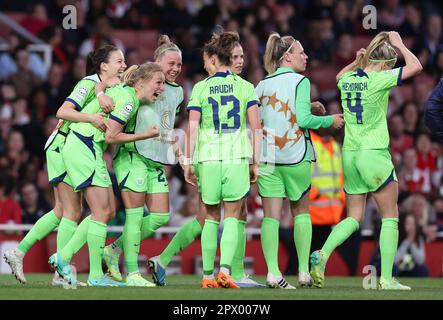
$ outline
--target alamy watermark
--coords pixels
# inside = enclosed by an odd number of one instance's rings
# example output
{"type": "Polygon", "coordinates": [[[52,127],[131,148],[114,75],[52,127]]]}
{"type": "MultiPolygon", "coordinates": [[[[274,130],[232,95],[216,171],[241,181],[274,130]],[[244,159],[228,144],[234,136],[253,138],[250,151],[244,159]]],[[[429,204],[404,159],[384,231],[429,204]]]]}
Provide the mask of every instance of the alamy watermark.
{"type": "Polygon", "coordinates": [[[63,7],[62,13],[65,15],[62,22],[62,26],[65,30],[76,29],[77,29],[77,8],[73,5],[67,5],[63,7]]]}
{"type": "Polygon", "coordinates": [[[365,290],[373,290],[377,289],[377,271],[375,266],[371,265],[365,265],[362,272],[367,275],[363,278],[362,285],[365,290]]]}
{"type": "Polygon", "coordinates": [[[371,5],[365,5],[363,8],[362,12],[364,16],[362,23],[363,28],[366,30],[374,29],[373,30],[377,29],[377,10],[375,6],[371,5]]]}

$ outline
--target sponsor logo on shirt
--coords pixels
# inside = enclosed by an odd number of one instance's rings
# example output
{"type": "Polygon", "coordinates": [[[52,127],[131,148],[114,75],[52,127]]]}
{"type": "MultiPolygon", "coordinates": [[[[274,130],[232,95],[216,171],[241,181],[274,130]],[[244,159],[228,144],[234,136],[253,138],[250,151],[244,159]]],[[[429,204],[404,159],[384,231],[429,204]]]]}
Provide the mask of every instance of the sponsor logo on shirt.
{"type": "Polygon", "coordinates": [[[88,92],[88,89],[85,87],[81,87],[75,94],[76,98],[80,100],[83,100],[86,96],[88,92]]]}
{"type": "Polygon", "coordinates": [[[120,112],[120,114],[126,118],[128,118],[130,114],[133,109],[133,105],[129,103],[124,106],[124,107],[120,112]]]}
{"type": "Polygon", "coordinates": [[[387,74],[396,74],[397,72],[397,70],[395,69],[391,69],[389,70],[385,70],[384,73],[387,74]]]}

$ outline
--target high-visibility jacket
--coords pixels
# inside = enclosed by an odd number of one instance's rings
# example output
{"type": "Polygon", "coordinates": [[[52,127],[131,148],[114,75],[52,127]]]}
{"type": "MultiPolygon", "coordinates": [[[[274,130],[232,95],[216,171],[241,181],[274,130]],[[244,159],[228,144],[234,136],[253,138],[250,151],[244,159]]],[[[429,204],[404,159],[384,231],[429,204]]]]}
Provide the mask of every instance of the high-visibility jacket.
{"type": "Polygon", "coordinates": [[[331,137],[322,137],[311,131],[313,144],[316,152],[317,161],[312,163],[311,167],[312,173],[312,185],[310,193],[310,206],[311,220],[313,225],[333,225],[338,223],[341,219],[345,205],[345,198],[343,186],[343,176],[341,152],[339,144],[331,137]]]}

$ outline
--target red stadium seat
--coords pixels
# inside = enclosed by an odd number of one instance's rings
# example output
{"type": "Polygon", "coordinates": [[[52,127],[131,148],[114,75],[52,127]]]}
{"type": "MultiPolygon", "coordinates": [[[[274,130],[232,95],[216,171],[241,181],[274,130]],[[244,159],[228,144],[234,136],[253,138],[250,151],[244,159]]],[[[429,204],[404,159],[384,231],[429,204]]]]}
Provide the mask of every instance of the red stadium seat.
{"type": "Polygon", "coordinates": [[[340,70],[336,66],[332,65],[321,65],[310,70],[309,69],[308,76],[311,81],[317,84],[321,95],[328,95],[328,96],[337,90],[335,77],[340,70]]]}
{"type": "Polygon", "coordinates": [[[133,49],[138,47],[138,32],[133,30],[125,29],[117,29],[113,31],[112,36],[122,41],[126,49],[133,49]]]}

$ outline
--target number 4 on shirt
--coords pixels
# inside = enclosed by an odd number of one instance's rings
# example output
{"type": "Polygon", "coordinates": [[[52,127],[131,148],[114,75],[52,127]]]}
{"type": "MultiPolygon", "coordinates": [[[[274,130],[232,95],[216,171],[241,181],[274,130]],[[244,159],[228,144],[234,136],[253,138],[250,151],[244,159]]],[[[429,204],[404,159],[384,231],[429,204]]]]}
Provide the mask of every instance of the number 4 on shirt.
{"type": "Polygon", "coordinates": [[[350,112],[356,114],[357,124],[363,124],[362,114],[363,112],[363,106],[361,103],[361,94],[360,92],[356,92],[355,103],[354,107],[352,104],[351,93],[347,91],[346,96],[347,106],[350,112]]]}

